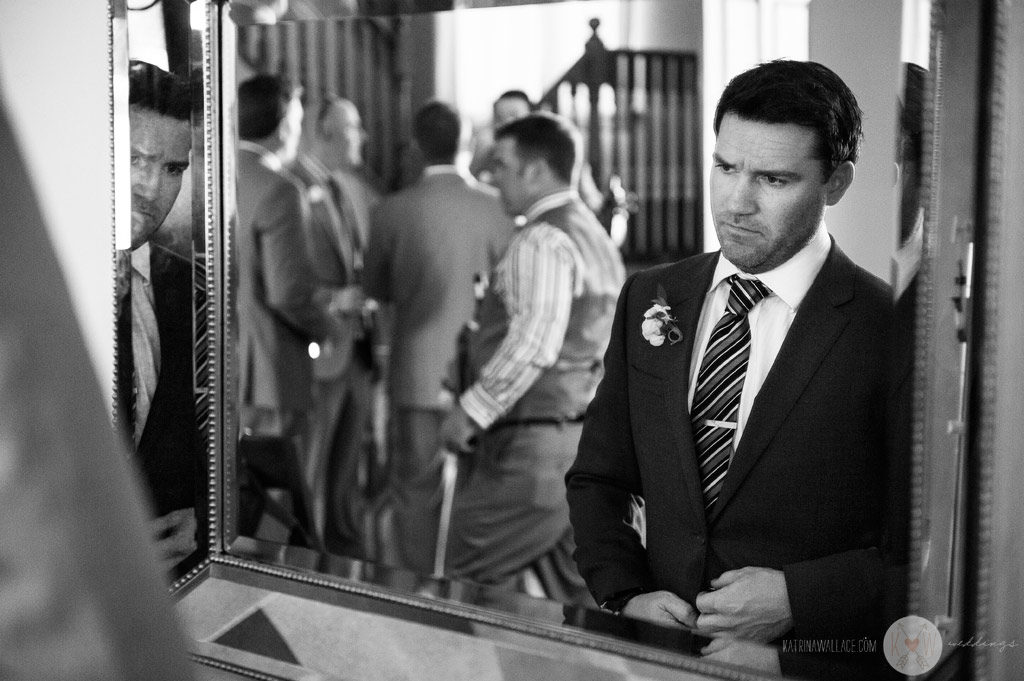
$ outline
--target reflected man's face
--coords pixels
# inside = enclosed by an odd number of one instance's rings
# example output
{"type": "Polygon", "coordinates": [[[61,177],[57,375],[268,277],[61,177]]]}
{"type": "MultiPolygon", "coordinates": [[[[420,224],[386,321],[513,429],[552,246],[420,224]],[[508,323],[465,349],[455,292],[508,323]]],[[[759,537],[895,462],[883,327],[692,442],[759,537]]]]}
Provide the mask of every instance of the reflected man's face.
{"type": "Polygon", "coordinates": [[[341,168],[359,168],[363,163],[363,150],[366,134],[362,124],[360,115],[354,104],[347,100],[341,99],[332,104],[321,122],[322,127],[331,147],[332,154],[341,168]]]}
{"type": "Polygon", "coordinates": [[[132,212],[131,249],[137,248],[150,239],[163,222],[175,201],[180,189],[183,174],[188,167],[191,144],[190,122],[162,115],[150,110],[131,107],[130,112],[132,212]]]}
{"type": "Polygon", "coordinates": [[[515,140],[510,137],[502,137],[496,141],[493,151],[490,168],[493,174],[492,184],[499,190],[506,212],[513,217],[521,214],[534,202],[527,183],[526,170],[525,165],[518,153],[515,140]]]}
{"type": "Polygon", "coordinates": [[[498,99],[493,106],[493,114],[494,126],[497,127],[526,116],[530,114],[530,105],[521,98],[513,97],[498,99]]]}

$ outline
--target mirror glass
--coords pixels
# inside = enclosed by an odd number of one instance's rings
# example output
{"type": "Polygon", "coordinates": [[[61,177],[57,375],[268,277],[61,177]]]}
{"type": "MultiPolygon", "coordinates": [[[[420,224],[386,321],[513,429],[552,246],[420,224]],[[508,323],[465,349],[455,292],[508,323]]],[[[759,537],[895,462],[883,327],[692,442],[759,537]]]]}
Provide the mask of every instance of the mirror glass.
{"type": "MultiPolygon", "coordinates": [[[[338,575],[421,595],[451,599],[558,624],[594,624],[604,617],[593,610],[569,608],[546,591],[536,569],[522,571],[510,592],[444,579],[444,542],[433,541],[424,568],[411,572],[394,540],[394,523],[403,508],[392,487],[398,446],[391,417],[398,405],[388,387],[390,330],[408,320],[391,318],[389,307],[345,290],[362,285],[360,251],[373,240],[371,216],[381,201],[415,181],[424,165],[410,131],[415,110],[433,97],[455,104],[473,130],[459,162],[471,167],[474,147],[484,148],[499,94],[521,89],[535,105],[572,116],[585,135],[591,205],[621,247],[628,268],[636,269],[716,247],[705,205],[711,107],[728,78],[758,61],[779,56],[818,59],[848,79],[868,117],[857,188],[827,218],[830,230],[852,259],[901,289],[912,276],[923,229],[919,177],[907,159],[918,152],[903,125],[916,114],[908,92],[929,78],[905,63],[928,67],[930,3],[907,0],[882,32],[874,19],[860,31],[842,2],[770,3],[774,12],[760,12],[755,3],[727,2],[708,10],[700,3],[639,0],[535,3],[441,3],[441,13],[428,3],[410,3],[408,14],[371,14],[343,3],[230,2],[219,65],[224,76],[224,172],[237,179],[237,194],[222,197],[230,231],[224,235],[226,325],[227,397],[222,446],[226,501],[220,517],[226,551],[235,556],[338,575]],[[262,74],[281,75],[298,138],[268,150],[256,119],[241,117],[233,88],[262,74]],[[275,235],[277,244],[256,249],[243,235],[244,226],[271,219],[271,205],[330,227],[319,247],[309,248],[302,232],[275,235]],[[266,290],[299,269],[317,276],[291,289],[321,307],[274,312],[265,329],[247,291],[266,290]],[[266,170],[326,176],[322,192],[306,182],[300,198],[270,182],[266,170]],[[617,68],[596,75],[577,65],[601,50],[611,51],[617,68]],[[290,357],[259,366],[256,357],[288,336],[290,357]],[[345,319],[347,329],[312,333],[324,312],[345,319]],[[890,267],[890,257],[901,246],[911,270],[890,267]],[[277,190],[287,195],[270,205],[261,201],[277,190]]],[[[443,456],[432,476],[456,485],[459,457],[443,456]]],[[[445,485],[436,486],[438,509],[446,508],[445,485]]],[[[910,400],[902,415],[909,430],[914,408],[910,400]]],[[[901,525],[895,541],[907,544],[901,525]]],[[[905,378],[913,391],[912,365],[905,378]]],[[[280,309],[295,301],[283,296],[280,309]]]]}
{"type": "Polygon", "coordinates": [[[196,368],[206,366],[207,349],[203,340],[205,297],[205,232],[202,219],[202,194],[192,188],[204,186],[202,156],[202,89],[192,87],[189,63],[188,5],[184,3],[128,3],[112,3],[115,16],[121,14],[127,30],[116,31],[114,59],[127,75],[114,78],[114,124],[117,158],[115,165],[116,196],[115,417],[137,460],[153,505],[151,531],[170,578],[181,577],[200,564],[207,553],[208,459],[204,425],[206,376],[196,368]],[[198,96],[194,111],[193,92],[198,96]]]}

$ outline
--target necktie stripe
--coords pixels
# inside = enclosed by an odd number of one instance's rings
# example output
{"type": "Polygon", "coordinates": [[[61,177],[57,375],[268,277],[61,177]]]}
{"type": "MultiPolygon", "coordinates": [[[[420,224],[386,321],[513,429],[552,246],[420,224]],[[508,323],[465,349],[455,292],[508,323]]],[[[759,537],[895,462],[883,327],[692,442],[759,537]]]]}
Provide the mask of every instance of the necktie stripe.
{"type": "Polygon", "coordinates": [[[750,353],[750,329],[747,314],[752,307],[772,292],[759,281],[743,279],[736,274],[729,278],[730,292],[725,311],[711,333],[698,373],[691,410],[697,459],[701,477],[705,507],[709,512],[718,498],[732,456],[735,433],[734,429],[705,425],[706,420],[737,423],[740,399],[750,353]]]}
{"type": "MultiPolygon", "coordinates": [[[[746,358],[749,353],[749,342],[739,344],[729,355],[720,357],[718,361],[706,371],[701,373],[697,380],[703,381],[705,385],[716,385],[722,383],[729,382],[737,370],[743,372],[746,358]]],[[[703,401],[705,395],[711,394],[711,390],[703,389],[699,397],[695,397],[695,400],[703,401]]]]}
{"type": "Polygon", "coordinates": [[[728,461],[727,459],[723,459],[719,464],[710,470],[707,476],[707,482],[704,488],[705,493],[706,492],[711,490],[720,483],[726,474],[728,461]]]}
{"type": "Polygon", "coordinates": [[[694,418],[698,421],[709,419],[724,421],[732,421],[733,411],[738,407],[739,397],[723,391],[728,389],[732,392],[735,387],[739,387],[734,392],[738,394],[741,390],[744,377],[742,373],[731,381],[722,383],[723,392],[708,395],[698,408],[694,408],[692,412],[694,418]]]}
{"type": "MultiPolygon", "coordinates": [[[[730,364],[723,366],[720,371],[712,372],[706,379],[721,386],[721,390],[714,392],[706,391],[701,395],[694,397],[694,402],[691,412],[696,418],[706,418],[709,412],[718,413],[708,405],[715,404],[715,398],[726,393],[726,388],[731,386],[738,381],[742,381],[745,376],[745,361],[735,361],[730,364]]],[[[745,358],[745,354],[740,359],[745,358]]],[[[749,346],[745,347],[748,351],[749,346]]]]}
{"type": "Polygon", "coordinates": [[[701,368],[699,379],[704,382],[710,381],[712,375],[724,365],[735,362],[746,353],[749,342],[749,337],[738,333],[737,337],[724,339],[720,347],[712,348],[713,352],[706,355],[706,361],[701,368]]]}
{"type": "Polygon", "coordinates": [[[705,453],[700,460],[699,465],[703,473],[714,467],[715,463],[721,460],[728,461],[728,448],[730,441],[729,437],[721,433],[712,433],[710,437],[704,443],[705,449],[705,453]]]}

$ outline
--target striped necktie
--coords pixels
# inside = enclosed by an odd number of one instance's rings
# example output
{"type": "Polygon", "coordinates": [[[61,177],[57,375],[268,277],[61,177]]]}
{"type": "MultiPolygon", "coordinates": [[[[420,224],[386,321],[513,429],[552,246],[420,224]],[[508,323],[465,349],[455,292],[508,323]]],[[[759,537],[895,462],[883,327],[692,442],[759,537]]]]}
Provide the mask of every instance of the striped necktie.
{"type": "Polygon", "coordinates": [[[691,410],[696,449],[702,484],[706,512],[710,513],[719,494],[733,451],[734,434],[738,423],[739,404],[749,356],[751,335],[747,314],[760,300],[771,294],[771,290],[757,279],[744,279],[732,274],[727,309],[714,328],[708,342],[698,374],[691,410]]]}
{"type": "Polygon", "coordinates": [[[160,344],[159,331],[156,313],[152,280],[133,266],[131,303],[132,319],[132,346],[134,366],[135,407],[133,436],[136,444],[140,441],[146,424],[155,393],[160,370],[160,344]]]}

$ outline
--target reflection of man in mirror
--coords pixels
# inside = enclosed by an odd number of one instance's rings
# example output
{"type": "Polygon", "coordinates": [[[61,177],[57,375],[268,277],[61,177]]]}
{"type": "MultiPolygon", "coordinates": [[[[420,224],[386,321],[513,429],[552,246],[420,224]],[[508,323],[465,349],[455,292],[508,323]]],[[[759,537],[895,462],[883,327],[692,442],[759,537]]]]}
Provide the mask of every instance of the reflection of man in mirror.
{"type": "Polygon", "coordinates": [[[528,95],[521,90],[514,89],[503,92],[492,104],[492,121],[490,125],[480,130],[474,137],[471,143],[472,158],[470,164],[470,173],[482,181],[490,183],[493,177],[491,167],[495,130],[512,121],[524,117],[533,111],[533,104],[528,95]]]}
{"type": "Polygon", "coordinates": [[[413,139],[426,165],[417,182],[385,198],[374,215],[366,263],[366,287],[382,303],[391,319],[387,379],[391,441],[389,486],[396,564],[425,573],[433,572],[442,495],[441,490],[443,457],[438,429],[448,407],[438,399],[447,368],[455,356],[459,331],[474,314],[474,275],[490,270],[504,251],[512,231],[512,221],[503,210],[495,190],[476,181],[455,164],[465,131],[458,111],[445,102],[431,101],[421,106],[412,120],[413,139]]]}
{"type": "Polygon", "coordinates": [[[512,122],[496,131],[493,176],[508,214],[525,218],[511,239],[506,252],[491,273],[477,313],[478,331],[469,338],[467,360],[470,382],[441,426],[442,441],[453,451],[465,451],[476,437],[465,482],[456,489],[452,508],[448,563],[450,573],[488,584],[514,586],[532,568],[550,598],[579,604],[592,602],[569,558],[574,547],[562,479],[576,453],[584,413],[601,376],[601,361],[610,333],[616,295],[626,275],[617,247],[574,189],[580,169],[580,134],[573,125],[562,117],[539,112],[512,122]]]}
{"type": "MultiPolygon", "coordinates": [[[[286,167],[295,160],[301,135],[303,110],[299,92],[275,75],[258,75],[240,84],[238,95],[239,144],[237,173],[238,247],[237,292],[239,391],[243,434],[275,438],[296,456],[308,447],[308,415],[312,405],[312,368],[309,346],[341,333],[325,302],[318,299],[319,284],[307,257],[305,245],[308,208],[302,185],[286,167]]],[[[306,499],[294,501],[306,505],[306,499]]]]}
{"type": "Polygon", "coordinates": [[[316,120],[316,133],[321,143],[319,157],[329,170],[334,190],[334,196],[344,220],[354,224],[356,245],[360,250],[364,249],[369,237],[369,215],[380,199],[380,194],[373,186],[364,161],[364,149],[366,135],[359,112],[351,101],[338,97],[328,97],[324,101],[316,120]]]}
{"type": "MultiPolygon", "coordinates": [[[[527,94],[522,90],[514,89],[503,92],[492,104],[492,121],[490,125],[478,131],[471,141],[471,150],[470,173],[483,182],[493,185],[494,139],[495,131],[505,125],[542,108],[534,104],[527,94]]],[[[605,199],[595,181],[590,163],[585,158],[577,175],[576,189],[588,207],[595,212],[600,211],[605,199]]]]}
{"type": "Polygon", "coordinates": [[[892,297],[889,286],[848,260],[826,230],[825,208],[838,202],[852,183],[861,136],[861,113],[854,96],[838,76],[820,64],[782,60],[763,64],[733,78],[720,98],[714,121],[716,138],[710,184],[711,206],[721,249],[633,275],[622,289],[605,364],[605,377],[588,411],[577,459],[566,479],[577,545],[576,560],[594,596],[606,609],[715,637],[701,652],[713,658],[773,670],[796,671],[805,659],[762,644],[811,639],[881,637],[884,564],[881,555],[886,461],[885,440],[892,297]],[[631,527],[636,499],[644,500],[646,536],[631,527]]]}
{"type": "Polygon", "coordinates": [[[132,441],[155,505],[154,533],[162,556],[169,565],[177,564],[197,549],[197,498],[203,478],[194,412],[192,381],[192,263],[152,241],[176,199],[189,161],[191,142],[189,86],[177,77],[145,62],[133,62],[130,69],[129,107],[131,148],[131,251],[119,254],[118,273],[117,364],[120,419],[132,441]]]}
{"type": "Polygon", "coordinates": [[[324,296],[330,299],[330,309],[341,316],[343,335],[331,337],[321,344],[319,355],[313,359],[313,410],[310,416],[310,443],[303,460],[304,474],[311,493],[310,510],[315,526],[329,552],[351,556],[362,556],[361,513],[365,501],[359,470],[372,415],[372,368],[364,325],[366,301],[360,279],[362,240],[358,218],[336,173],[360,165],[363,134],[358,115],[351,102],[330,96],[324,103],[306,151],[300,152],[290,168],[305,188],[310,210],[306,236],[309,260],[324,296]]]}
{"type": "Polygon", "coordinates": [[[900,200],[899,241],[900,246],[893,258],[892,282],[897,299],[907,289],[919,269],[923,242],[924,208],[921,198],[923,151],[923,102],[926,70],[916,64],[906,62],[903,66],[904,88],[898,104],[899,123],[897,133],[896,162],[900,200]]]}
{"type": "Polygon", "coordinates": [[[889,571],[895,577],[887,592],[890,621],[905,615],[905,582],[908,572],[911,463],[913,435],[913,401],[916,346],[918,273],[921,265],[925,216],[921,170],[925,159],[923,134],[926,70],[914,63],[904,63],[902,96],[898,102],[898,120],[896,152],[900,199],[899,246],[892,258],[891,282],[895,299],[891,379],[892,388],[890,429],[892,433],[887,514],[891,528],[885,549],[893,564],[903,568],[889,571]]]}

